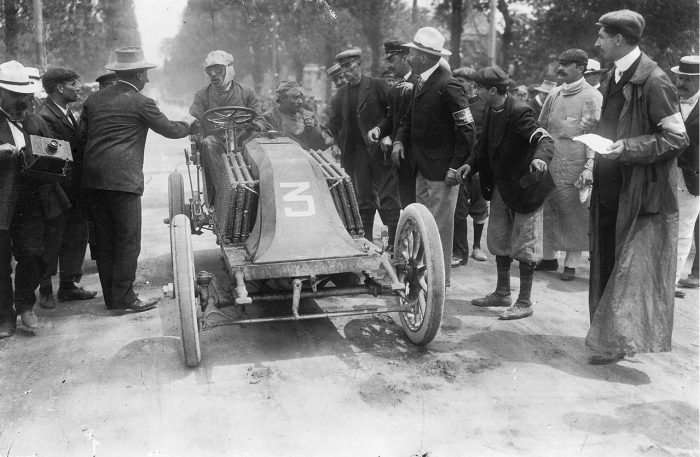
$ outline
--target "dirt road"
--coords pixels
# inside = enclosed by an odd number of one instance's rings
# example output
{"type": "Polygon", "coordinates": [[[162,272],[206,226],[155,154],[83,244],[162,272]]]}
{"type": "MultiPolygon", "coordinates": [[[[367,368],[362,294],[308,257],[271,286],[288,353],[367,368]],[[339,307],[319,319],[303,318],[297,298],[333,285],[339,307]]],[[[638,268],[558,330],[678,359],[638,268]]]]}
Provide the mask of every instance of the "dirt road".
{"type": "MultiPolygon", "coordinates": [[[[198,369],[187,369],[183,362],[175,300],[162,300],[157,310],[138,315],[114,316],[105,309],[101,296],[87,302],[60,303],[56,310],[37,310],[43,327],[33,332],[21,327],[13,338],[0,340],[0,456],[251,456],[432,456],[700,456],[698,433],[698,292],[694,290],[676,304],[672,353],[642,354],[611,366],[589,366],[583,341],[588,327],[587,268],[577,269],[579,279],[563,283],[556,274],[537,274],[533,291],[535,315],[520,321],[498,321],[494,310],[471,307],[469,301],[494,289],[495,265],[492,255],[487,262],[473,262],[454,270],[441,331],[429,348],[415,348],[403,337],[401,328],[387,315],[216,328],[201,334],[203,361],[198,369]]],[[[188,142],[168,140],[151,133],[148,144],[143,239],[138,282],[141,296],[158,296],[162,285],[172,280],[167,227],[161,221],[167,214],[167,174],[177,166],[184,173],[182,150],[188,142]]],[[[218,249],[210,235],[195,239],[197,268],[216,273],[221,288],[227,286],[218,249]]],[[[84,284],[99,291],[95,264],[87,260],[84,284]]],[[[338,299],[324,299],[304,306],[332,306],[338,299]]],[[[514,290],[518,288],[516,264],[512,270],[514,290]]],[[[374,298],[352,298],[344,301],[373,302],[374,298]]]]}

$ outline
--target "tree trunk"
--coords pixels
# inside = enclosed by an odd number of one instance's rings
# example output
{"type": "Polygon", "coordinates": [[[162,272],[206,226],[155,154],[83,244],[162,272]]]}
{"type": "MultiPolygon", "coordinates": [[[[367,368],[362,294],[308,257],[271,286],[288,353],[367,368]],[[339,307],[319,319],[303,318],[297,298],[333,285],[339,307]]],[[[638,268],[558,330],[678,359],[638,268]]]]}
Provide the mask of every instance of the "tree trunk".
{"type": "Polygon", "coordinates": [[[453,69],[459,68],[461,65],[461,41],[463,25],[463,0],[451,0],[450,34],[450,50],[452,54],[449,59],[449,63],[453,69]]]}
{"type": "Polygon", "coordinates": [[[506,0],[498,0],[498,9],[503,15],[505,23],[501,46],[502,46],[501,58],[499,64],[502,66],[507,68],[510,63],[512,55],[511,45],[513,32],[512,33],[513,22],[513,18],[510,16],[506,0]]]}
{"type": "Polygon", "coordinates": [[[19,60],[18,39],[19,30],[18,15],[18,8],[17,3],[13,0],[5,0],[3,10],[5,18],[4,42],[6,55],[4,60],[19,60]]]}
{"type": "Polygon", "coordinates": [[[417,0],[413,0],[412,9],[412,22],[414,25],[417,21],[418,11],[418,4],[417,0]]]}

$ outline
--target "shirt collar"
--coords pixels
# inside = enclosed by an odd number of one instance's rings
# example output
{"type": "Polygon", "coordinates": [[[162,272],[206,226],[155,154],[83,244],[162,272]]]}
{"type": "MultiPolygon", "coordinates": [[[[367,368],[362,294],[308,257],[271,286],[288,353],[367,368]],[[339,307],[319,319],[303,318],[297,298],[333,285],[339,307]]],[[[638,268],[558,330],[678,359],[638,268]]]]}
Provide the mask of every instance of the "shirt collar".
{"type": "Polygon", "coordinates": [[[420,74],[421,80],[424,82],[428,80],[428,79],[435,71],[439,66],[439,60],[435,65],[420,74]]]}
{"type": "Polygon", "coordinates": [[[132,84],[126,81],[122,80],[118,80],[117,82],[120,82],[128,85],[132,87],[136,92],[140,92],[138,88],[132,84]]]}
{"type": "Polygon", "coordinates": [[[407,81],[408,81],[408,80],[412,74],[412,72],[410,69],[407,74],[402,78],[407,81]]]}
{"type": "Polygon", "coordinates": [[[632,65],[639,57],[641,54],[639,47],[636,47],[626,55],[619,59],[614,62],[616,70],[619,74],[623,73],[629,69],[632,65]]]}
{"type": "Polygon", "coordinates": [[[562,84],[562,91],[567,92],[571,90],[576,89],[581,86],[583,81],[585,81],[585,78],[581,77],[580,79],[569,84],[565,83],[562,84]]]}
{"type": "Polygon", "coordinates": [[[689,98],[685,99],[680,99],[681,104],[689,104],[692,106],[694,106],[700,96],[700,91],[699,91],[689,98]]]}
{"type": "Polygon", "coordinates": [[[48,97],[59,110],[67,117],[68,117],[68,112],[67,108],[64,108],[59,105],[51,96],[48,96],[48,97]]]}

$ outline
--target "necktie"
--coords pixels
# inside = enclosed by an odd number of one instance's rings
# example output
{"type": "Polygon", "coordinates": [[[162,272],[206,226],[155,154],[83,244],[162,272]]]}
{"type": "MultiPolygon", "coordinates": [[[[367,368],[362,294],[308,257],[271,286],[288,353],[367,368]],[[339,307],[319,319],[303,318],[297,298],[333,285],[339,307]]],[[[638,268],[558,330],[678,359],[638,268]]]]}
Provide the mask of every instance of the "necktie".
{"type": "Polygon", "coordinates": [[[73,115],[71,110],[69,108],[67,111],[67,115],[74,128],[77,127],[77,121],[73,115]]]}

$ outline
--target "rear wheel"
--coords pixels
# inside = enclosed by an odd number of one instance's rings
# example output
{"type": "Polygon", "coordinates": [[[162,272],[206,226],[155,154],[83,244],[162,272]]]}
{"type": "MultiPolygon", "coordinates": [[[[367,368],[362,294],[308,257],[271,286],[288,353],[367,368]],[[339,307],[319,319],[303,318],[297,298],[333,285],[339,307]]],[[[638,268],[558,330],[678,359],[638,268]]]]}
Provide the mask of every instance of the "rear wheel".
{"type": "Polygon", "coordinates": [[[405,298],[397,297],[400,306],[410,305],[413,311],[400,313],[402,326],[408,338],[416,345],[425,345],[433,340],[440,327],[444,308],[445,290],[445,276],[443,255],[441,241],[436,223],[432,215],[424,205],[415,203],[410,205],[402,212],[397,229],[394,247],[394,258],[405,263],[404,267],[398,268],[399,280],[404,283],[405,298]]]}
{"type": "Polygon", "coordinates": [[[174,285],[175,296],[179,309],[181,328],[181,333],[185,362],[188,367],[197,367],[201,361],[201,354],[199,336],[199,326],[197,304],[195,293],[195,275],[190,224],[189,218],[181,214],[175,216],[171,221],[171,246],[173,263],[174,285]]]}
{"type": "Polygon", "coordinates": [[[169,174],[168,183],[169,218],[172,224],[173,217],[179,214],[185,214],[190,215],[185,212],[184,185],[182,175],[175,171],[169,174]]]}

